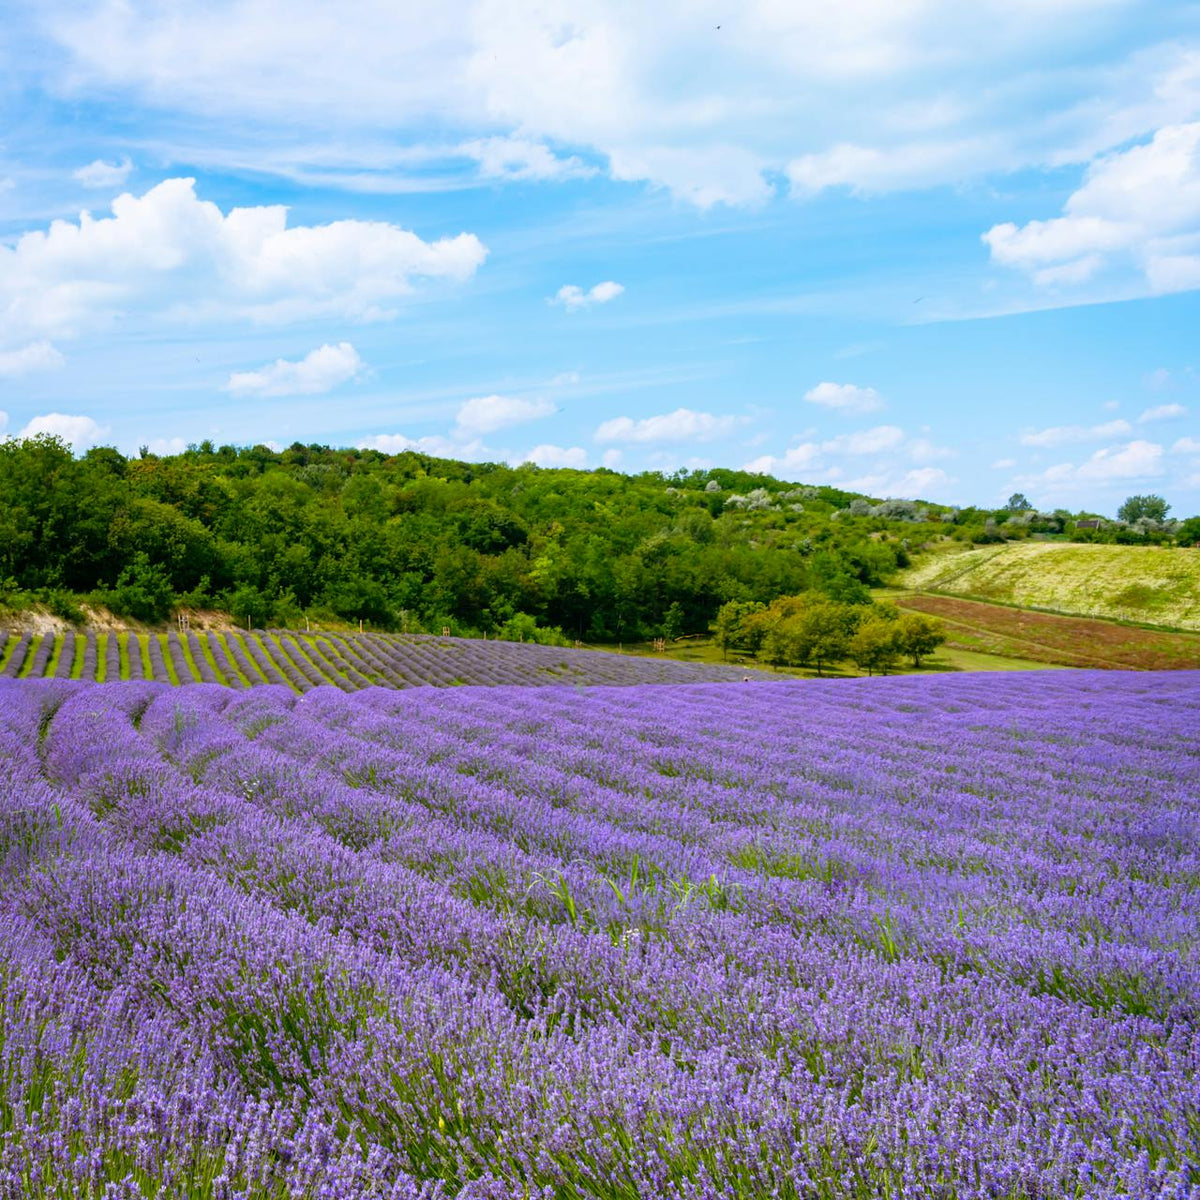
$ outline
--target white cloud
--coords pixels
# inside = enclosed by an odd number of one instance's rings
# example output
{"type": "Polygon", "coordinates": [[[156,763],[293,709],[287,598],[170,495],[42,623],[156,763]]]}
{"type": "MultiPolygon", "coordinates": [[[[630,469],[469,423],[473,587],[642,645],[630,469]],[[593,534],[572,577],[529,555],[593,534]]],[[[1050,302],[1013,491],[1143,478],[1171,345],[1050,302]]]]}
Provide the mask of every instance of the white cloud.
{"type": "Polygon", "coordinates": [[[763,455],[745,464],[744,469],[751,472],[766,474],[781,475],[806,470],[819,460],[822,448],[814,442],[803,442],[791,448],[781,457],[763,455]]]}
{"type": "Polygon", "coordinates": [[[552,299],[551,303],[560,305],[568,311],[573,311],[594,305],[607,303],[621,295],[625,289],[622,285],[613,281],[606,281],[595,285],[586,291],[577,285],[563,285],[552,299]]]}
{"type": "Polygon", "coordinates": [[[1009,470],[1017,465],[1016,460],[1011,458],[1003,458],[995,461],[991,465],[992,469],[1001,470],[1009,470]]]}
{"type": "Polygon", "coordinates": [[[61,438],[77,451],[86,450],[103,440],[110,431],[88,416],[63,414],[55,412],[32,418],[18,433],[18,438],[27,438],[45,434],[61,438]]]}
{"type": "Polygon", "coordinates": [[[187,447],[186,440],[182,437],[176,436],[174,437],[153,439],[148,444],[148,448],[151,453],[161,456],[168,456],[181,454],[187,447]]]}
{"type": "Polygon", "coordinates": [[[1179,439],[1172,445],[1171,449],[1172,453],[1189,454],[1200,454],[1200,439],[1186,436],[1179,439]]]}
{"type": "Polygon", "coordinates": [[[612,470],[618,470],[623,460],[623,452],[615,448],[610,448],[603,453],[602,458],[602,465],[612,470]]]}
{"type": "Polygon", "coordinates": [[[98,159],[73,172],[73,177],[86,188],[93,189],[117,188],[124,184],[132,170],[132,164],[129,158],[125,157],[118,163],[111,163],[98,159]]]}
{"type": "Polygon", "coordinates": [[[1169,403],[1146,409],[1138,419],[1138,423],[1147,423],[1172,420],[1184,417],[1188,414],[1188,408],[1178,403],[1169,403]]]}
{"type": "Polygon", "coordinates": [[[428,242],[397,226],[379,221],[339,220],[326,225],[288,227],[285,206],[234,208],[224,215],[214,203],[197,199],[193,179],[168,179],[139,197],[126,193],[113,200],[111,217],[97,219],[84,212],[77,223],[55,220],[47,230],[25,233],[11,248],[0,243],[0,325],[9,341],[31,336],[70,336],[127,312],[164,313],[178,318],[280,322],[328,315],[374,320],[395,314],[389,306],[413,292],[415,279],[468,280],[486,258],[486,248],[470,233],[428,242]]]}
{"type": "Polygon", "coordinates": [[[514,466],[528,461],[542,467],[564,467],[581,469],[587,466],[587,451],[579,446],[566,448],[549,444],[539,444],[522,456],[513,457],[514,466]]]}
{"type": "Polygon", "coordinates": [[[485,434],[507,427],[552,415],[556,410],[554,402],[544,399],[526,399],[496,395],[468,399],[459,408],[456,418],[456,424],[459,430],[466,434],[485,434]]]}
{"type": "Polygon", "coordinates": [[[840,435],[823,443],[821,448],[826,454],[859,456],[875,454],[899,447],[905,440],[904,430],[896,426],[882,425],[867,430],[840,435]]]}
{"type": "Polygon", "coordinates": [[[927,186],[1043,163],[1079,162],[1164,124],[1190,119],[1196,88],[1190,27],[1181,12],[1146,21],[1128,0],[984,0],[966,8],[946,0],[844,0],[839,5],[746,0],[734,12],[716,0],[663,0],[659,4],[621,5],[561,0],[464,0],[421,9],[375,0],[360,0],[347,11],[311,0],[227,0],[215,5],[163,5],[147,0],[55,7],[44,22],[59,45],[30,68],[45,72],[47,89],[75,97],[93,90],[224,127],[214,144],[233,142],[229,126],[271,148],[291,141],[299,158],[323,136],[348,148],[359,130],[379,141],[390,131],[436,126],[531,147],[501,151],[494,177],[561,178],[547,145],[586,149],[617,179],[650,182],[693,204],[754,203],[771,194],[775,174],[787,171],[800,189],[844,184],[861,189],[927,186]]]}
{"type": "Polygon", "coordinates": [[[0,409],[0,434],[2,434],[7,427],[9,419],[8,413],[0,409]]]}
{"type": "Polygon", "coordinates": [[[399,433],[370,435],[354,443],[359,449],[374,449],[386,454],[392,455],[411,450],[433,456],[466,460],[477,459],[485,449],[479,441],[457,442],[440,435],[433,435],[412,439],[399,433]]]}
{"type": "Polygon", "coordinates": [[[1079,285],[1105,270],[1119,269],[1140,279],[1142,290],[1157,294],[1200,287],[1200,121],[1160,128],[1149,142],[1097,158],[1088,169],[1084,184],[1067,199],[1062,217],[1031,221],[1020,227],[1010,222],[994,226],[983,235],[994,262],[1028,272],[1038,286],[1079,285]]]}
{"type": "Polygon", "coordinates": [[[461,151],[478,162],[481,176],[501,180],[532,180],[543,181],[590,177],[597,173],[597,169],[589,166],[576,156],[559,158],[543,143],[519,137],[492,137],[462,143],[461,151]]]}
{"type": "Polygon", "coordinates": [[[325,344],[309,353],[299,361],[280,359],[255,371],[232,373],[224,389],[234,394],[266,397],[322,394],[358,376],[364,367],[362,361],[351,342],[342,342],[336,345],[325,344]]]}
{"type": "Polygon", "coordinates": [[[804,399],[809,402],[833,409],[853,413],[867,413],[879,410],[884,406],[883,397],[872,387],[862,387],[852,384],[839,384],[825,381],[820,383],[805,393],[804,399]]]}
{"type": "Polygon", "coordinates": [[[912,495],[954,482],[944,470],[926,464],[954,456],[954,451],[936,444],[926,437],[911,437],[897,425],[880,425],[870,429],[840,435],[822,442],[803,440],[779,456],[763,455],[746,464],[744,470],[791,478],[802,478],[810,482],[836,482],[840,486],[876,495],[912,495]],[[918,465],[906,471],[901,466],[905,459],[918,465]],[[859,473],[853,478],[848,477],[851,471],[859,473]]]}
{"type": "Polygon", "coordinates": [[[1171,385],[1171,374],[1168,369],[1160,367],[1147,374],[1143,382],[1148,389],[1159,391],[1164,390],[1171,385]]]}
{"type": "Polygon", "coordinates": [[[17,349],[8,351],[0,350],[0,379],[20,376],[38,371],[60,369],[66,361],[61,353],[49,342],[44,340],[30,343],[17,349]]]}
{"type": "Polygon", "coordinates": [[[1071,485],[1077,483],[1100,483],[1109,481],[1151,478],[1160,475],[1163,449],[1160,445],[1142,440],[1134,440],[1124,445],[1102,448],[1081,464],[1062,463],[1051,467],[1037,476],[1023,478],[1020,482],[1027,484],[1071,485]]]}
{"type": "Polygon", "coordinates": [[[1124,419],[1118,419],[1090,427],[1076,425],[1055,427],[1023,433],[1020,437],[1020,443],[1026,446],[1048,448],[1066,444],[1122,436],[1132,432],[1132,426],[1124,419]]]}
{"type": "Polygon", "coordinates": [[[740,422],[738,418],[728,415],[720,416],[681,407],[672,412],[637,420],[624,415],[604,422],[596,429],[594,436],[597,442],[655,443],[670,443],[690,441],[708,441],[731,434],[740,422]]]}

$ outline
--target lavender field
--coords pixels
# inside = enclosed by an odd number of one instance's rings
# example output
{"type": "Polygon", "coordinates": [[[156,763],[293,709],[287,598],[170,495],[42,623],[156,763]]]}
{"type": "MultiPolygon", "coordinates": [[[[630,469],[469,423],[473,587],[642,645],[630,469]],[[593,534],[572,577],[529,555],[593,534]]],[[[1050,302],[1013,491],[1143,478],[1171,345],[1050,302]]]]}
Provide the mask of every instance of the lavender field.
{"type": "Polygon", "coordinates": [[[372,686],[398,688],[427,686],[500,685],[540,686],[570,684],[625,686],[641,684],[742,681],[747,669],[718,663],[690,663],[597,651],[490,640],[396,634],[304,633],[281,630],[144,633],[115,632],[7,633],[0,629],[0,679],[51,678],[93,681],[149,680],[176,685],[211,683],[237,688],[274,684],[302,692],[328,684],[349,692],[372,686]]]}
{"type": "Polygon", "coordinates": [[[761,1197],[1200,1197],[1200,842],[1200,672],[1036,674],[598,688],[311,689],[0,679],[0,982],[0,1197],[756,1198],[761,1197]]]}

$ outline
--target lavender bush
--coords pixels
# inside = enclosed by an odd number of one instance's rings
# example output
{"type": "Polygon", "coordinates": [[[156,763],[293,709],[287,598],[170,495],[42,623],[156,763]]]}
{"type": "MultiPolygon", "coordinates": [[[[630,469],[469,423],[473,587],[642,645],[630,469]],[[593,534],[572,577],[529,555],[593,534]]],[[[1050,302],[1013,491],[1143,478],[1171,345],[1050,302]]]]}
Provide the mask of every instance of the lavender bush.
{"type": "Polygon", "coordinates": [[[1200,674],[1053,673],[687,687],[308,690],[0,679],[0,1196],[563,1198],[932,1197],[1199,1197],[1200,750],[1194,737],[1200,674]]]}

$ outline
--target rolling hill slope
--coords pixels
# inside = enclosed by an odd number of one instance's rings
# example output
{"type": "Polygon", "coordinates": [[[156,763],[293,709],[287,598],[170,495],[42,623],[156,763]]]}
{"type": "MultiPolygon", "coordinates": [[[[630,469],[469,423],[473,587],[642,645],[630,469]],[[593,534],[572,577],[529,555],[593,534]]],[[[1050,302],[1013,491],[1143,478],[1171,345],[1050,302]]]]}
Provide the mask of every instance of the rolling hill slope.
{"type": "Polygon", "coordinates": [[[903,572],[897,581],[902,586],[1052,611],[1200,630],[1200,549],[1026,542],[931,556],[903,572]]]}

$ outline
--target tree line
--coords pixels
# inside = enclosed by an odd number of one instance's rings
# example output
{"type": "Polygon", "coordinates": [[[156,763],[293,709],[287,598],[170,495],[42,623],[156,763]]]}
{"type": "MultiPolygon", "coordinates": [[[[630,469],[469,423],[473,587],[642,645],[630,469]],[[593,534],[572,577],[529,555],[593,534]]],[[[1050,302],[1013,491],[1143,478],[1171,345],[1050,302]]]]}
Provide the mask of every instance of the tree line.
{"type": "Polygon", "coordinates": [[[724,470],[638,474],[462,463],[411,452],[397,454],[296,444],[285,450],[201,444],[175,456],[125,456],[110,447],[95,448],[78,458],[59,440],[46,436],[0,442],[0,605],[42,604],[78,621],[89,603],[147,622],[166,621],[174,609],[219,609],[258,627],[326,620],[363,621],[376,628],[548,636],[546,630],[589,641],[625,641],[704,630],[728,601],[769,603],[778,596],[810,591],[844,603],[861,603],[907,559],[910,522],[837,521],[857,497],[834,488],[802,488],[763,476],[724,470]]]}
{"type": "Polygon", "coordinates": [[[730,601],[719,608],[714,624],[714,638],[727,658],[730,650],[749,652],[768,664],[815,668],[819,676],[828,666],[847,659],[869,674],[885,674],[906,657],[916,668],[947,639],[941,621],[922,613],[902,613],[893,605],[882,603],[855,604],[837,601],[819,592],[777,598],[772,603],[730,601]]]}

